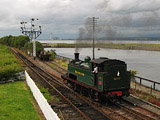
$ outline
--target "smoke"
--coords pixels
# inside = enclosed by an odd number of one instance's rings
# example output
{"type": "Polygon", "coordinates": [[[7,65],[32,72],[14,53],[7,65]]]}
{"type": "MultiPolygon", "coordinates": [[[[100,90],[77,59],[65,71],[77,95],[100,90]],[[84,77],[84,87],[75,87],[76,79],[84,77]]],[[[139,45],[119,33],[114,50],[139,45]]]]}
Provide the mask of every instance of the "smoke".
{"type": "Polygon", "coordinates": [[[76,41],[75,48],[75,52],[78,53],[80,49],[80,46],[83,40],[85,40],[86,34],[86,30],[83,28],[79,28],[79,35],[76,41]]]}
{"type": "Polygon", "coordinates": [[[92,26],[91,21],[88,19],[86,19],[84,26],[84,27],[79,28],[79,32],[78,37],[75,44],[75,52],[79,52],[79,51],[82,46],[82,43],[84,48],[84,45],[90,42],[92,38],[93,32],[93,30],[91,26],[92,26]]]}
{"type": "Polygon", "coordinates": [[[81,41],[90,40],[92,38],[93,32],[92,26],[93,26],[91,21],[88,19],[86,19],[84,26],[84,27],[79,28],[79,34],[77,40],[77,42],[81,41]]]}

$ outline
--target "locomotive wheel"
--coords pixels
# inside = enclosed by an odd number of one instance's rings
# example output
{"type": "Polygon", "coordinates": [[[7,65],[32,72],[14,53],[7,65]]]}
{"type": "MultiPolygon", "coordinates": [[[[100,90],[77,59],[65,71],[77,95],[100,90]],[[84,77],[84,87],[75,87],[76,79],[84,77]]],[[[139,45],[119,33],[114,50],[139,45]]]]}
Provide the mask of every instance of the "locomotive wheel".
{"type": "Polygon", "coordinates": [[[70,84],[70,88],[73,89],[74,88],[74,84],[72,82],[68,83],[70,84]]]}
{"type": "Polygon", "coordinates": [[[88,89],[84,88],[85,87],[81,87],[81,92],[83,95],[88,97],[89,95],[88,89]]]}
{"type": "Polygon", "coordinates": [[[95,98],[95,94],[94,96],[95,92],[93,90],[89,90],[89,95],[88,93],[89,98],[93,100],[94,102],[95,98]]]}
{"type": "Polygon", "coordinates": [[[107,101],[105,97],[100,96],[99,98],[99,102],[103,104],[107,103],[107,101]]]}

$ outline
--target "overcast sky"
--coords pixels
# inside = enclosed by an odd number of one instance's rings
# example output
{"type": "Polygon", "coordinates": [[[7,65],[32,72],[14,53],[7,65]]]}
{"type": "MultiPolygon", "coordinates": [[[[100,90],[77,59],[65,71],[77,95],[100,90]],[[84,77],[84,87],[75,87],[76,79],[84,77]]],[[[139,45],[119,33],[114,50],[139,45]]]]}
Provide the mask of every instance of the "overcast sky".
{"type": "Polygon", "coordinates": [[[134,36],[136,37],[151,36],[160,37],[160,0],[0,0],[0,6],[1,4],[0,11],[0,37],[7,35],[21,35],[20,28],[20,21],[25,21],[30,22],[30,18],[38,18],[37,24],[42,25],[42,30],[43,32],[39,39],[50,39],[50,34],[52,31],[53,37],[58,37],[62,39],[69,38],[78,38],[79,34],[79,30],[80,28],[84,30],[86,29],[85,25],[87,18],[93,16],[98,17],[97,30],[97,35],[109,37],[114,36],[123,37],[125,36],[130,37],[134,36]]]}

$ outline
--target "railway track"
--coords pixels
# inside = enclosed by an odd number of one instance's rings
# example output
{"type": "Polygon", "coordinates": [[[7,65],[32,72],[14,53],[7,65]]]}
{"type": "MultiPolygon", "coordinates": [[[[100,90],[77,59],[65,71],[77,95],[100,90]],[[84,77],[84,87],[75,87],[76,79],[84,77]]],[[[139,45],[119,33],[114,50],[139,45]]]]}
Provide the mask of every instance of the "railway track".
{"type": "Polygon", "coordinates": [[[160,116],[157,114],[153,112],[139,106],[134,104],[134,105],[123,99],[122,99],[121,103],[113,102],[111,106],[112,109],[116,112],[120,114],[122,114],[130,120],[160,120],[160,116]]]}
{"type": "Polygon", "coordinates": [[[127,105],[128,102],[131,103],[129,100],[125,99],[122,100],[125,102],[122,102],[124,103],[119,105],[128,111],[133,112],[131,113],[135,113],[135,114],[140,116],[144,118],[142,119],[149,120],[160,120],[160,115],[147,109],[142,107],[138,105],[134,105],[134,108],[133,106],[131,107],[128,103],[127,105]]]}
{"type": "MultiPolygon", "coordinates": [[[[54,92],[52,91],[53,96],[60,97],[62,98],[60,102],[61,102],[60,105],[56,106],[53,104],[51,104],[52,108],[55,109],[62,109],[66,111],[69,111],[68,115],[73,116],[69,119],[75,119],[74,116],[74,110],[70,108],[72,107],[73,108],[80,113],[81,117],[82,115],[84,119],[93,120],[101,120],[106,119],[104,120],[110,119],[119,120],[123,119],[124,120],[160,120],[160,119],[159,115],[150,111],[139,106],[135,106],[128,104],[126,104],[128,103],[123,101],[123,104],[115,104],[115,108],[114,106],[110,107],[111,106],[105,106],[98,103],[94,103],[83,96],[78,94],[73,91],[66,85],[64,85],[64,83],[56,77],[50,74],[45,72],[45,71],[34,64],[30,61],[24,56],[17,52],[16,53],[24,62],[27,61],[29,61],[25,63],[36,73],[48,84],[50,88],[54,90],[54,92]]],[[[66,72],[64,69],[60,69],[60,66],[58,66],[55,64],[59,70],[58,73],[63,74],[66,72]]],[[[45,62],[45,64],[49,66],[53,69],[49,64],[45,62]]],[[[75,118],[78,119],[78,117],[75,118]]]]}
{"type": "MultiPolygon", "coordinates": [[[[119,119],[122,118],[120,119],[131,120],[138,120],[136,119],[141,120],[160,120],[160,115],[155,113],[156,112],[153,112],[150,110],[144,108],[138,105],[136,105],[130,101],[123,99],[123,104],[116,104],[116,107],[115,108],[113,107],[108,108],[108,106],[102,106],[103,109],[104,107],[104,113],[110,116],[114,116],[115,119],[119,119]]],[[[62,72],[58,71],[62,74],[65,74],[63,73],[67,71],[65,69],[64,72],[62,72]]],[[[48,66],[50,66],[52,68],[48,63],[47,62],[48,66]]],[[[62,68],[61,71],[63,70],[62,68]]],[[[56,65],[55,63],[54,65],[56,65]]]]}
{"type": "MultiPolygon", "coordinates": [[[[48,84],[49,88],[51,88],[53,92],[54,95],[61,97],[61,102],[64,101],[63,106],[67,104],[67,107],[64,109],[69,109],[66,111],[70,111],[71,107],[73,108],[72,112],[76,110],[84,119],[91,120],[112,120],[112,118],[108,118],[110,117],[102,113],[99,109],[94,106],[94,107],[87,102],[82,99],[80,99],[82,98],[68,87],[61,82],[55,77],[45,71],[41,68],[40,68],[35,64],[33,63],[25,57],[25,56],[18,52],[14,49],[11,50],[35,73],[44,81],[48,84]]],[[[71,116],[73,117],[69,119],[77,119],[77,116],[76,118],[72,118],[75,116],[71,116]]],[[[54,107],[52,104],[52,108],[54,109],[54,107]]]]}
{"type": "Polygon", "coordinates": [[[52,65],[54,65],[57,72],[61,74],[65,74],[67,71],[67,70],[63,68],[59,65],[54,62],[53,62],[49,61],[51,62],[42,62],[51,68],[53,69],[52,65]]]}

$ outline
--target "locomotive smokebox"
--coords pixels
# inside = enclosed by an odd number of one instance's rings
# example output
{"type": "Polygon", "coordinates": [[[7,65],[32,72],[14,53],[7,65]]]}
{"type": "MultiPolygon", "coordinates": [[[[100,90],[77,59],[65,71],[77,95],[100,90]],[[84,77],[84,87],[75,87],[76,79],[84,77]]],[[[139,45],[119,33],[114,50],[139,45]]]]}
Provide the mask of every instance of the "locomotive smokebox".
{"type": "Polygon", "coordinates": [[[75,57],[75,60],[78,61],[79,59],[79,54],[81,53],[74,53],[75,57]]]}

